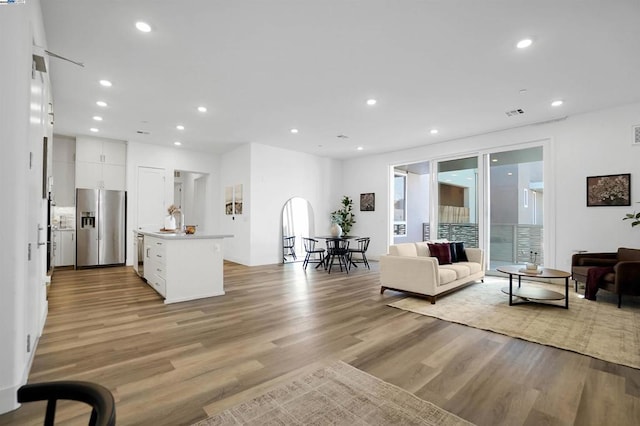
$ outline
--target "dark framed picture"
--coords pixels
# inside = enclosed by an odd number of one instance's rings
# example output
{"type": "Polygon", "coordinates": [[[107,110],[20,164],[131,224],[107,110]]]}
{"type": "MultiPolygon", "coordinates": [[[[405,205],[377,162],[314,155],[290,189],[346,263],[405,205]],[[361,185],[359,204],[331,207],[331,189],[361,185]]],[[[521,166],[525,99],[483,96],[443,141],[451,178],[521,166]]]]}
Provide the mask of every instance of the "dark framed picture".
{"type": "Polygon", "coordinates": [[[618,174],[616,175],[593,176],[587,177],[587,206],[631,206],[631,185],[630,174],[618,174]]]}
{"type": "Polygon", "coordinates": [[[360,211],[375,211],[375,193],[363,193],[361,194],[360,195],[360,211]]]}

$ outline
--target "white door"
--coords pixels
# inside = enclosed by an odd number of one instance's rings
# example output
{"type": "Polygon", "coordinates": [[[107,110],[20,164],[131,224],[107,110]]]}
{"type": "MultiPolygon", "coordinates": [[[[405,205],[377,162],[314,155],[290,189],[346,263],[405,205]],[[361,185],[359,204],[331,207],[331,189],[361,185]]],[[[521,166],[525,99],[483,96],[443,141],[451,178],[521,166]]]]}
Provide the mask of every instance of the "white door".
{"type": "Polygon", "coordinates": [[[204,227],[205,209],[205,203],[207,198],[206,193],[206,187],[207,175],[194,179],[194,188],[193,211],[192,216],[194,217],[188,219],[190,225],[191,224],[198,225],[202,231],[204,227]]]}
{"type": "Polygon", "coordinates": [[[137,225],[138,229],[160,230],[163,226],[164,216],[167,214],[165,210],[165,169],[145,167],[138,167],[137,204],[137,225]]]}

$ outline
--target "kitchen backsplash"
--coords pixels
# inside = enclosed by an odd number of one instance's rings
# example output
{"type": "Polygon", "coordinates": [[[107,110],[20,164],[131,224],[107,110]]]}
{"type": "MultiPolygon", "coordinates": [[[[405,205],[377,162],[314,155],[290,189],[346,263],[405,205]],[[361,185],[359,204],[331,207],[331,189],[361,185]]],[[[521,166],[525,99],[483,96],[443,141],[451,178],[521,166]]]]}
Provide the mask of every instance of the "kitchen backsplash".
{"type": "Polygon", "coordinates": [[[55,206],[53,209],[53,217],[52,221],[54,226],[58,229],[75,229],[75,207],[65,207],[55,206]]]}

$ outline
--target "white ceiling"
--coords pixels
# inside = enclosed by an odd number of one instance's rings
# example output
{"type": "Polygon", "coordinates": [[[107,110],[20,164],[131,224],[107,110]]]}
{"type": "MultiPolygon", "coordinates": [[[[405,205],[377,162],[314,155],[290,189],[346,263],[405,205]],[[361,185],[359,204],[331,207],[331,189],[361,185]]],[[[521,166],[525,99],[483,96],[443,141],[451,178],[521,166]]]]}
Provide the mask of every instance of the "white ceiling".
{"type": "Polygon", "coordinates": [[[250,141],[335,158],[345,158],[418,146],[640,101],[640,1],[636,0],[443,0],[439,1],[399,0],[41,0],[49,50],[85,64],[84,68],[51,57],[49,64],[55,107],[55,133],[70,135],[90,134],[89,127],[99,127],[98,136],[170,146],[178,139],[184,149],[220,153],[250,141]],[[148,21],[154,30],[144,35],[133,26],[137,20],[148,21]],[[534,44],[527,49],[516,49],[516,41],[533,36],[534,44]],[[525,114],[508,118],[506,111],[522,108],[525,114]],[[100,87],[99,79],[112,80],[113,88],[100,87]],[[94,105],[99,98],[110,103],[105,110],[94,105]],[[554,109],[549,102],[563,98],[565,105],[554,109]],[[195,110],[199,104],[209,108],[204,115],[195,110]],[[365,103],[370,97],[379,100],[373,108],[365,103]],[[105,118],[100,124],[91,119],[95,114],[105,118]],[[439,135],[429,135],[430,128],[439,128],[439,135]],[[183,132],[174,128],[180,123],[187,127],[183,132]],[[137,135],[137,130],[148,131],[150,135],[137,135]],[[298,127],[296,136],[288,131],[298,127]]]}

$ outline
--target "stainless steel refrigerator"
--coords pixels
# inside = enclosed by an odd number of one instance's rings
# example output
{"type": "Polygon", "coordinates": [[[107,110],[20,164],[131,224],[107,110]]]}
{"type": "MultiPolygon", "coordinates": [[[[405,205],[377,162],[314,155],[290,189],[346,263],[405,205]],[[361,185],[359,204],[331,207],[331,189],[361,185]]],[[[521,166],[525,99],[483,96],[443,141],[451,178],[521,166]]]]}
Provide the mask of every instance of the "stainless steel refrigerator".
{"type": "Polygon", "coordinates": [[[77,189],[76,198],[76,267],[102,266],[124,264],[126,259],[126,191],[121,191],[94,189],[77,189]]]}

